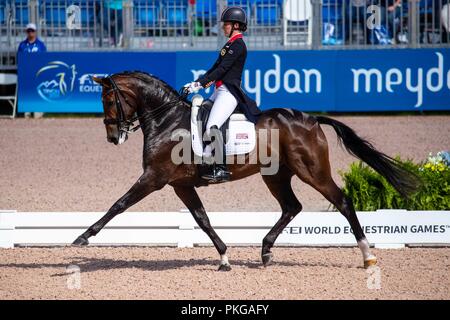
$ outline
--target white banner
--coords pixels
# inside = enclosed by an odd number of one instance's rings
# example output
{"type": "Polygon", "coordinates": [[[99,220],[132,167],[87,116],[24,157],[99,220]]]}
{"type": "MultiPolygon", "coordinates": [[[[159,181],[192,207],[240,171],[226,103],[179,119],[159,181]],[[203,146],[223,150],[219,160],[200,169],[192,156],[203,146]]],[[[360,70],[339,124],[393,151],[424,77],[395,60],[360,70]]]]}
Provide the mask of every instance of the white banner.
{"type": "MultiPolygon", "coordinates": [[[[197,225],[189,212],[183,210],[179,212],[130,212],[121,214],[115,218],[96,236],[89,239],[91,244],[104,245],[175,245],[179,246],[208,245],[212,244],[208,237],[197,225]]],[[[450,245],[450,211],[426,211],[380,210],[376,212],[357,212],[358,218],[370,243],[381,247],[385,245],[392,246],[410,244],[450,245]]],[[[105,214],[104,213],[84,212],[28,212],[0,211],[0,247],[11,247],[19,245],[67,245],[105,214]]],[[[319,245],[324,246],[357,245],[350,226],[345,218],[338,212],[305,212],[296,216],[283,231],[275,244],[294,245],[319,245]]],[[[264,237],[281,215],[279,212],[214,212],[208,214],[212,225],[225,243],[231,245],[259,245],[264,237]]]]}

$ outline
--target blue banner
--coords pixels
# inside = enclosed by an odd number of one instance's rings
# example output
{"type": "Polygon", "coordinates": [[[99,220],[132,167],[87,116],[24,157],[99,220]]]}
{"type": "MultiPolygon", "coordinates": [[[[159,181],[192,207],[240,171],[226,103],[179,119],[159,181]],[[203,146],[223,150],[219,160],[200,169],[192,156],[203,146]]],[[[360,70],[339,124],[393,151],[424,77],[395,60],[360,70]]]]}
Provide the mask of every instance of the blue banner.
{"type": "Polygon", "coordinates": [[[49,112],[74,113],[78,112],[87,113],[103,112],[101,100],[101,86],[91,80],[91,76],[96,75],[101,77],[124,71],[142,70],[160,77],[173,86],[176,82],[174,64],[176,57],[176,52],[164,53],[121,53],[99,52],[93,53],[81,52],[77,53],[61,52],[54,52],[50,53],[19,54],[18,75],[19,79],[18,112],[49,112]]]}
{"type": "MultiPolygon", "coordinates": [[[[450,110],[450,48],[436,49],[334,50],[310,51],[255,51],[249,53],[243,77],[242,87],[254,99],[263,110],[276,107],[284,107],[307,111],[357,112],[450,110]]],[[[91,81],[91,75],[103,76],[127,70],[140,70],[153,74],[166,81],[177,90],[186,83],[194,80],[211,67],[218,55],[217,52],[145,52],[133,53],[113,52],[71,53],[63,52],[28,55],[19,55],[19,112],[102,112],[102,106],[100,97],[101,87],[91,81]]],[[[212,93],[211,88],[202,93],[206,96],[212,93]]]]}

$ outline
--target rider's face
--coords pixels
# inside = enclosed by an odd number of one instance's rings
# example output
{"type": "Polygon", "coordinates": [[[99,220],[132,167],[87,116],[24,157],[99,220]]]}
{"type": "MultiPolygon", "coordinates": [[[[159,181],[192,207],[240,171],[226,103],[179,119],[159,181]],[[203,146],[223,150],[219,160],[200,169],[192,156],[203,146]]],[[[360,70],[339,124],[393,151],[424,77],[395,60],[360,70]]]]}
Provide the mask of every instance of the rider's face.
{"type": "Polygon", "coordinates": [[[232,28],[232,23],[230,22],[224,22],[222,27],[223,29],[224,34],[225,36],[229,36],[230,33],[232,28]]]}

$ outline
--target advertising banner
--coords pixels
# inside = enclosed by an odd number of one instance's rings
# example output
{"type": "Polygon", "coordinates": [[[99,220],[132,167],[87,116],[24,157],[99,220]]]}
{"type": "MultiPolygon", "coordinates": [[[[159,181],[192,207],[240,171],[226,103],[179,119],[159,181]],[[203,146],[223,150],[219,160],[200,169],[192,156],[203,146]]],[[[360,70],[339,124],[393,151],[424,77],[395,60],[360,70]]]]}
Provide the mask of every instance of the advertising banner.
{"type": "MultiPolygon", "coordinates": [[[[192,215],[185,211],[177,212],[128,212],[113,219],[97,236],[90,239],[92,244],[113,245],[136,244],[189,246],[211,244],[211,240],[197,225],[192,215]]],[[[388,247],[411,244],[432,245],[450,245],[450,211],[417,211],[395,210],[379,210],[375,212],[356,212],[368,241],[373,245],[388,247]]],[[[105,212],[12,212],[0,211],[0,247],[12,248],[16,245],[70,244],[75,238],[103,216],[105,212]]],[[[357,245],[349,223],[340,212],[301,212],[290,222],[277,239],[276,245],[324,246],[357,245]]],[[[243,244],[260,245],[262,240],[281,216],[281,212],[207,212],[211,225],[226,244],[243,244]]]]}
{"type": "Polygon", "coordinates": [[[68,52],[51,52],[53,53],[19,54],[18,74],[19,78],[18,107],[18,112],[87,113],[96,113],[103,112],[101,97],[102,87],[91,80],[93,75],[101,77],[125,71],[141,70],[160,76],[171,85],[175,85],[175,75],[173,65],[176,58],[176,53],[148,53],[78,52],[74,53],[68,52]]]}
{"type": "MultiPolygon", "coordinates": [[[[435,49],[407,49],[351,50],[257,51],[249,52],[242,80],[242,87],[257,103],[262,110],[279,107],[304,111],[331,112],[376,112],[450,110],[450,48],[435,49]]],[[[29,55],[19,55],[19,112],[102,112],[100,94],[102,88],[91,80],[92,75],[104,76],[127,70],[140,70],[157,76],[178,90],[186,83],[195,80],[210,68],[217,57],[217,52],[184,51],[186,52],[58,52],[29,55]]],[[[210,88],[200,92],[206,97],[212,93],[210,88]]]]}

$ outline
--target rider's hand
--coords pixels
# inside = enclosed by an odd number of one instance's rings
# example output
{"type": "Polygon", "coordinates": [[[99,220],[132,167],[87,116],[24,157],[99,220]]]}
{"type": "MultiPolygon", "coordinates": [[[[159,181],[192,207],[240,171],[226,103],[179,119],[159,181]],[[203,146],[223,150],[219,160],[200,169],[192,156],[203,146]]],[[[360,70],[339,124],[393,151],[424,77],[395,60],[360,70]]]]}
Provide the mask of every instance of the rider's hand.
{"type": "Polygon", "coordinates": [[[198,82],[189,82],[191,83],[187,83],[184,87],[189,93],[189,94],[198,92],[202,87],[200,83],[198,82]]]}

